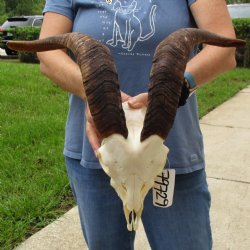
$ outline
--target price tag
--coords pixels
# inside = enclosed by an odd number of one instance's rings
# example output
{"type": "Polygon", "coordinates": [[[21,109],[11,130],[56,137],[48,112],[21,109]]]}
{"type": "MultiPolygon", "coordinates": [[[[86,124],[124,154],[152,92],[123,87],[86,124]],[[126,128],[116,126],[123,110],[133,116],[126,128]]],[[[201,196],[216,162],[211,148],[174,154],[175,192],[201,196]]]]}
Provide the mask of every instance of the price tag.
{"type": "Polygon", "coordinates": [[[162,173],[155,178],[153,190],[153,202],[154,206],[160,207],[162,208],[166,208],[172,205],[173,201],[174,188],[175,184],[175,170],[173,169],[164,169],[162,173]]]}

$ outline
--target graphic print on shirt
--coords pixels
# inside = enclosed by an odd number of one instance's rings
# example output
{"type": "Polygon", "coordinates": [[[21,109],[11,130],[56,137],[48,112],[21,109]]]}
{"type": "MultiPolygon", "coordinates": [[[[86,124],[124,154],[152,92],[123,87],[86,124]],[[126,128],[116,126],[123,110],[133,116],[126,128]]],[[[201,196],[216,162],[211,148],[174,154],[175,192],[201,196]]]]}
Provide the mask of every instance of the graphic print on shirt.
{"type": "Polygon", "coordinates": [[[112,38],[105,43],[114,47],[120,46],[124,49],[128,51],[132,51],[137,43],[145,41],[151,38],[155,33],[155,13],[157,8],[156,4],[152,6],[149,14],[149,19],[150,29],[149,34],[143,35],[143,27],[140,19],[136,16],[136,12],[138,12],[137,5],[137,1],[133,0],[131,4],[127,5],[122,5],[121,0],[116,0],[113,5],[113,9],[115,12],[113,28],[112,38]]]}

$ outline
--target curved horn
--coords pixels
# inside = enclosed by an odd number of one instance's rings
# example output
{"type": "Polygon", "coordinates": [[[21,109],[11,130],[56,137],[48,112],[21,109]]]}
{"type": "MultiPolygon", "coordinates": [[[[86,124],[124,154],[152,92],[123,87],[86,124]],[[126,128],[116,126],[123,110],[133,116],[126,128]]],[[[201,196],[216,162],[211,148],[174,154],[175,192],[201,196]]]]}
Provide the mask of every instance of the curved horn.
{"type": "Polygon", "coordinates": [[[6,45],[11,49],[19,51],[29,51],[38,52],[66,48],[70,49],[76,57],[79,66],[82,74],[83,82],[88,104],[96,127],[102,138],[105,138],[112,134],[116,133],[120,134],[127,139],[128,133],[126,125],[125,116],[122,108],[121,99],[116,68],[110,52],[108,48],[96,40],[80,33],[69,33],[34,41],[11,41],[6,45]]]}
{"type": "Polygon", "coordinates": [[[180,96],[184,78],[184,73],[189,57],[189,55],[194,45],[202,43],[225,47],[236,47],[245,45],[245,41],[242,40],[226,38],[207,31],[193,28],[187,28],[185,29],[181,29],[173,33],[159,44],[156,49],[151,70],[148,100],[148,106],[141,135],[141,142],[150,136],[155,134],[164,139],[166,138],[173,124],[178,106],[180,96]]]}

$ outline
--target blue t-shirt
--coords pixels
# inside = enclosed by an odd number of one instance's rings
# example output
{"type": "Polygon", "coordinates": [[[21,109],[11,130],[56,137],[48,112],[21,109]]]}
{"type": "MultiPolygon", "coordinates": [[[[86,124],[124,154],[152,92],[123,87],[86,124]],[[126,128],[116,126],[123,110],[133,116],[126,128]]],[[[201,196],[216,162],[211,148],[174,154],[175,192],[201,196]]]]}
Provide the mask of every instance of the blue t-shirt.
{"type": "MultiPolygon", "coordinates": [[[[137,0],[114,0],[109,5],[106,0],[47,0],[45,7],[44,12],[55,12],[66,16],[72,20],[73,24],[73,31],[80,32],[91,36],[108,46],[112,53],[117,67],[121,90],[132,96],[147,91],[152,58],[156,47],[166,36],[180,28],[187,27],[196,27],[195,23],[190,11],[189,7],[196,0],[145,0],[141,1],[137,0]]],[[[178,109],[174,124],[165,143],[170,148],[169,157],[170,167],[176,169],[177,173],[187,173],[204,167],[204,157],[202,136],[199,125],[196,96],[192,95],[188,100],[186,105],[178,109]]],[[[85,167],[90,168],[101,168],[101,167],[92,150],[85,132],[85,104],[76,96],[70,94],[69,103],[69,112],[66,127],[66,133],[64,154],[69,157],[81,160],[81,164],[85,167]]]]}

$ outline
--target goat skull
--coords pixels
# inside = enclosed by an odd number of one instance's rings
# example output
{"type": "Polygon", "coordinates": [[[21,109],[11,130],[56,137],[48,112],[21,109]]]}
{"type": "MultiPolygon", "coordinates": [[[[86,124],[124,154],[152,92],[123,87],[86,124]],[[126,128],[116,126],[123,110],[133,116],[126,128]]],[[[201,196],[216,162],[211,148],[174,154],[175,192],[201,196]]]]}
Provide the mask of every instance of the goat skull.
{"type": "Polygon", "coordinates": [[[128,136],[126,139],[122,136],[118,134],[114,134],[103,140],[102,144],[97,153],[100,163],[105,171],[111,178],[110,184],[116,191],[123,203],[123,207],[127,223],[128,230],[137,229],[142,212],[144,199],[149,190],[153,186],[155,177],[161,172],[167,159],[168,149],[163,143],[163,139],[157,135],[153,135],[142,142],[140,140],[140,136],[146,111],[146,108],[138,109],[130,109],[127,103],[123,103],[123,109],[125,112],[126,122],[128,130],[128,136]],[[136,214],[136,218],[134,218],[134,214],[136,214]],[[132,218],[129,218],[131,214],[132,218]]]}

